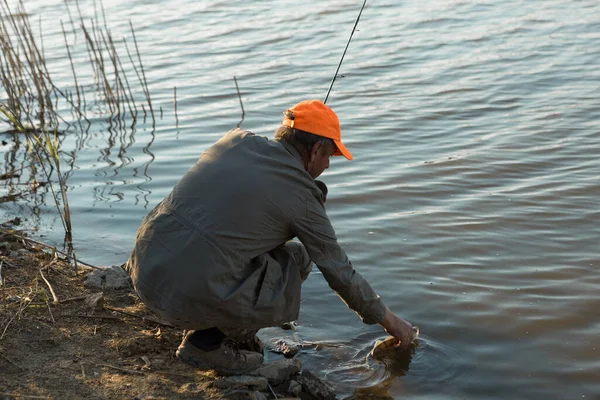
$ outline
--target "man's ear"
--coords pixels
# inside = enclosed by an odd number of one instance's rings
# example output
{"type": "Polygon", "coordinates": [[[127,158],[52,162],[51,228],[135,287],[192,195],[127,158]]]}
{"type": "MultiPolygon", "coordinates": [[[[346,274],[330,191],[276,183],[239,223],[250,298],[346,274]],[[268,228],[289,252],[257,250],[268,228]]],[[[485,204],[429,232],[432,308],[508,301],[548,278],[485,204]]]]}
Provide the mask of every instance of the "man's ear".
{"type": "Polygon", "coordinates": [[[320,141],[316,143],[315,143],[312,148],[310,154],[310,159],[311,161],[315,159],[317,156],[323,144],[324,143],[320,141]]]}

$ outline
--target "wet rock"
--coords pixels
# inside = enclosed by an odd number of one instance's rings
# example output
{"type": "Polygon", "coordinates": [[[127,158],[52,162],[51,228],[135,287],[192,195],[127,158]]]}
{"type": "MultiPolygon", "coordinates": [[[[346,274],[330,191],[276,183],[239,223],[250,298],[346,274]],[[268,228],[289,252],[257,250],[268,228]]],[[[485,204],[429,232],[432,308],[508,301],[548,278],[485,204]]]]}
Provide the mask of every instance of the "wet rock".
{"type": "Polygon", "coordinates": [[[121,289],[130,287],[130,280],[129,276],[121,266],[111,266],[113,267],[93,271],[89,273],[84,283],[85,287],[89,288],[102,290],[107,289],[121,289]]]}
{"type": "Polygon", "coordinates": [[[299,372],[301,368],[301,361],[296,359],[286,359],[282,360],[278,360],[274,362],[265,364],[252,372],[251,375],[265,377],[271,385],[278,385],[286,381],[290,376],[299,372]]]}
{"type": "Polygon", "coordinates": [[[336,396],[334,391],[332,387],[324,381],[321,380],[315,376],[308,370],[304,370],[301,375],[294,378],[302,385],[303,391],[318,399],[327,400],[335,400],[336,396]]]}
{"type": "Polygon", "coordinates": [[[90,309],[94,311],[98,311],[103,309],[104,307],[104,297],[102,292],[98,292],[100,293],[95,293],[90,295],[85,298],[84,302],[86,306],[90,309]]]}
{"type": "Polygon", "coordinates": [[[247,394],[250,396],[248,396],[250,400],[267,400],[268,398],[264,393],[257,391],[247,394]]]}
{"type": "Polygon", "coordinates": [[[260,391],[267,390],[268,386],[268,382],[267,379],[261,376],[253,376],[244,375],[238,376],[225,377],[218,379],[214,381],[212,386],[219,389],[233,389],[243,387],[247,387],[255,389],[260,391]]]}
{"type": "Polygon", "coordinates": [[[302,385],[295,380],[293,376],[292,378],[280,385],[275,387],[274,389],[276,393],[285,396],[299,396],[302,391],[302,385]]]}
{"type": "Polygon", "coordinates": [[[275,351],[283,354],[287,358],[292,358],[301,350],[301,345],[297,343],[285,340],[286,339],[281,339],[276,341],[275,346],[276,346],[275,351]]]}
{"type": "Polygon", "coordinates": [[[289,393],[295,396],[298,396],[302,390],[302,385],[298,382],[294,380],[290,380],[288,384],[287,391],[289,393]]]}

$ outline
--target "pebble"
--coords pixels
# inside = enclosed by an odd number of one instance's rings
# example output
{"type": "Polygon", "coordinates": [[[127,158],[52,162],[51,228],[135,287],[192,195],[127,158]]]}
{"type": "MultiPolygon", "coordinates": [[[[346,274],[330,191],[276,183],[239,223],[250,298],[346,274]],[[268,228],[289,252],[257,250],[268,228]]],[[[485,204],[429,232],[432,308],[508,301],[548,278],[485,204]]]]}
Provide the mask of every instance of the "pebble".
{"type": "Polygon", "coordinates": [[[26,249],[18,249],[20,250],[11,251],[9,257],[13,259],[17,259],[21,260],[28,257],[30,254],[30,252],[26,249]]]}
{"type": "Polygon", "coordinates": [[[104,293],[101,292],[97,293],[91,294],[86,297],[84,301],[85,305],[90,309],[94,311],[98,311],[103,309],[104,307],[104,299],[103,294],[104,293]]]}

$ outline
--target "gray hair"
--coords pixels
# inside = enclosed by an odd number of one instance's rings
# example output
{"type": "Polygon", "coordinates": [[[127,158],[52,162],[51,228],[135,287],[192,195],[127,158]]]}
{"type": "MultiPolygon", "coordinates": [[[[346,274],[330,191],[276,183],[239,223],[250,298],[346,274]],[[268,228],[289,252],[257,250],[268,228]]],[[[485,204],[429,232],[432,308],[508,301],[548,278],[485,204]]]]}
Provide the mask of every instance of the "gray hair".
{"type": "MultiPolygon", "coordinates": [[[[275,131],[274,138],[289,144],[298,150],[304,160],[307,161],[314,145],[320,142],[325,146],[325,149],[335,148],[335,144],[332,139],[327,138],[304,131],[283,125],[275,131]]],[[[291,111],[287,111],[286,118],[293,120],[293,114],[291,111]]]]}

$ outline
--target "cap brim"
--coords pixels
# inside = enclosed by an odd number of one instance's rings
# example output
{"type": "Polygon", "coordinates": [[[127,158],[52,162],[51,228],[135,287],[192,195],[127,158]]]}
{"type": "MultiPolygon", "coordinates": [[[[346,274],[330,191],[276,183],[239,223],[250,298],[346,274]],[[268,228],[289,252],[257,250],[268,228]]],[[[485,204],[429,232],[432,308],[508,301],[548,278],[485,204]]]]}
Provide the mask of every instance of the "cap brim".
{"type": "Polygon", "coordinates": [[[347,159],[350,160],[354,159],[352,155],[342,142],[337,140],[333,140],[337,148],[337,151],[332,154],[335,156],[343,156],[347,159]]]}

